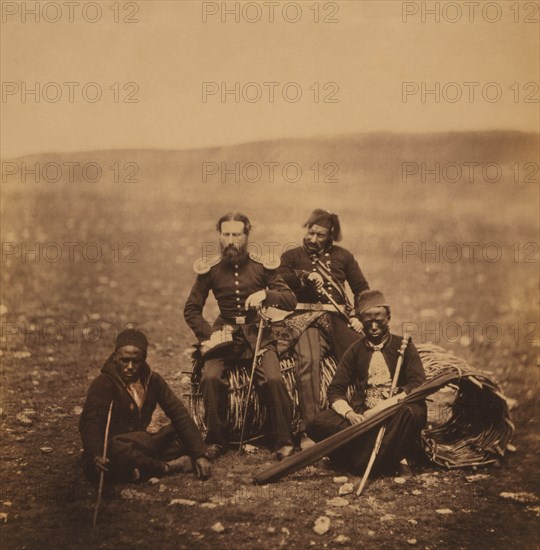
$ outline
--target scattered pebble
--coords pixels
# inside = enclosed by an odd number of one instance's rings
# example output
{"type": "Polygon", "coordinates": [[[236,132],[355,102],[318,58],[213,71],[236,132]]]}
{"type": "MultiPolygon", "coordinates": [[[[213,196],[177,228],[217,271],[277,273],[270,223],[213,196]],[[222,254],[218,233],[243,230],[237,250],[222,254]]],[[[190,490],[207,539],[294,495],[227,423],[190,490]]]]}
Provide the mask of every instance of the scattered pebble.
{"type": "Polygon", "coordinates": [[[198,503],[197,502],[193,500],[183,499],[172,499],[169,503],[169,505],[179,505],[190,506],[194,506],[198,503]]]}
{"type": "Polygon", "coordinates": [[[384,514],[380,519],[380,521],[384,521],[382,522],[388,521],[394,521],[396,516],[392,514],[384,514]]]}
{"type": "Polygon", "coordinates": [[[333,541],[339,544],[345,544],[349,542],[350,542],[350,537],[348,537],[342,534],[339,534],[333,541]]]}
{"type": "Polygon", "coordinates": [[[490,478],[490,476],[486,474],[477,474],[473,475],[470,475],[465,478],[468,483],[471,483],[490,478]]]}
{"type": "Polygon", "coordinates": [[[215,522],[211,527],[212,530],[217,533],[223,533],[225,530],[225,528],[221,522],[215,522]]]}
{"type": "Polygon", "coordinates": [[[205,502],[200,505],[201,508],[212,509],[216,508],[219,506],[215,503],[211,502],[205,502]]]}
{"type": "Polygon", "coordinates": [[[25,426],[31,426],[33,425],[33,421],[26,414],[22,413],[17,413],[16,418],[19,422],[21,424],[25,426]]]}
{"type": "Polygon", "coordinates": [[[281,532],[285,534],[287,536],[291,535],[290,534],[290,530],[288,528],[284,527],[282,529],[281,527],[281,532]]]}
{"type": "Polygon", "coordinates": [[[508,443],[506,447],[506,450],[509,452],[513,453],[517,451],[517,447],[512,444],[508,443]]]}
{"type": "Polygon", "coordinates": [[[533,504],[537,503],[539,499],[533,494],[524,492],[516,492],[518,493],[510,492],[501,492],[499,496],[504,499],[512,500],[524,504],[533,504]]]}
{"type": "Polygon", "coordinates": [[[154,485],[158,484],[160,480],[156,477],[151,477],[147,482],[148,484],[153,486],[154,485]]]}
{"type": "Polygon", "coordinates": [[[40,451],[45,454],[51,453],[53,452],[53,448],[51,447],[45,446],[40,448],[40,451]]]}
{"type": "Polygon", "coordinates": [[[436,513],[442,515],[446,515],[451,514],[453,513],[451,509],[445,508],[441,509],[436,509],[436,513]]]}
{"type": "Polygon", "coordinates": [[[0,304],[0,315],[3,315],[7,313],[8,312],[8,308],[3,304],[0,304]]]}
{"type": "Polygon", "coordinates": [[[161,493],[167,490],[167,486],[163,484],[160,484],[159,487],[158,492],[161,493]]]}
{"type": "Polygon", "coordinates": [[[350,494],[353,492],[354,488],[353,484],[349,482],[347,482],[340,486],[338,494],[341,495],[345,495],[350,494]]]}
{"type": "Polygon", "coordinates": [[[82,412],[83,408],[80,406],[78,405],[73,407],[73,414],[77,416],[79,416],[82,412]]]}
{"type": "Polygon", "coordinates": [[[333,483],[338,484],[343,484],[348,482],[348,478],[345,476],[335,476],[337,477],[333,477],[333,483]]]}
{"type": "Polygon", "coordinates": [[[27,351],[17,351],[13,353],[13,357],[17,359],[23,359],[31,357],[31,353],[27,351]]]}
{"type": "Polygon", "coordinates": [[[349,501],[346,499],[342,497],[337,497],[327,500],[327,504],[328,506],[339,507],[344,507],[349,505],[349,501]]]}
{"type": "Polygon", "coordinates": [[[371,530],[368,530],[367,534],[369,535],[367,536],[373,536],[375,535],[375,531],[371,530]]]}
{"type": "Polygon", "coordinates": [[[3,523],[7,523],[8,518],[8,514],[4,512],[0,512],[0,521],[3,521],[3,523]]]}
{"type": "Polygon", "coordinates": [[[258,452],[258,448],[250,444],[245,444],[243,447],[244,452],[248,453],[249,454],[255,454],[258,452]]]}
{"type": "Polygon", "coordinates": [[[397,484],[404,484],[406,483],[406,479],[402,477],[397,477],[392,481],[397,484]]]}
{"type": "Polygon", "coordinates": [[[2,505],[9,507],[12,506],[12,502],[10,501],[4,501],[3,500],[2,505]]]}
{"type": "Polygon", "coordinates": [[[412,518],[408,520],[408,524],[409,523],[413,525],[417,525],[418,523],[418,521],[414,519],[413,520],[412,518]]]}
{"type": "Polygon", "coordinates": [[[411,539],[407,539],[407,543],[412,546],[417,544],[417,539],[413,538],[411,539]]]}
{"type": "Polygon", "coordinates": [[[276,529],[275,527],[268,527],[267,530],[267,532],[271,534],[275,533],[276,529]]]}
{"type": "Polygon", "coordinates": [[[325,516],[320,516],[320,517],[316,519],[314,525],[313,530],[316,534],[320,535],[324,535],[325,534],[329,531],[331,523],[330,518],[329,518],[325,516]]]}
{"type": "Polygon", "coordinates": [[[120,492],[120,496],[124,499],[128,500],[149,501],[156,500],[151,496],[133,489],[126,488],[120,492]]]}
{"type": "Polygon", "coordinates": [[[422,493],[422,491],[418,489],[414,489],[413,491],[412,489],[412,495],[417,496],[421,495],[422,493]]]}

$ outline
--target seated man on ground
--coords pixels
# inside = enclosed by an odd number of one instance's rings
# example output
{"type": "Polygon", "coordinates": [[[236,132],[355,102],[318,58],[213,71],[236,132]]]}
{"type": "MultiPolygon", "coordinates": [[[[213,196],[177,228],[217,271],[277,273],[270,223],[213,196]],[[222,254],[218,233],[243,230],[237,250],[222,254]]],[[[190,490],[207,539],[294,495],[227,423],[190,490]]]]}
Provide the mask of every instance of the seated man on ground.
{"type": "MultiPolygon", "coordinates": [[[[365,336],[351,346],[342,357],[327,393],[331,408],[320,413],[307,427],[307,433],[314,440],[318,442],[354,424],[364,421],[363,414],[382,400],[388,398],[392,381],[397,365],[402,338],[389,332],[390,308],[382,293],[374,290],[361,293],[357,307],[357,313],[363,325],[365,336]],[[357,390],[349,404],[346,392],[353,384],[357,390]]],[[[394,473],[399,470],[399,462],[405,458],[420,458],[423,454],[420,444],[420,433],[426,423],[427,413],[425,402],[405,405],[387,421],[386,430],[373,470],[375,474],[394,473]]],[[[360,474],[366,469],[379,429],[374,428],[333,452],[330,457],[333,466],[360,474]]],[[[420,357],[413,343],[409,342],[405,351],[403,363],[398,377],[397,388],[403,397],[424,382],[426,378],[420,357]]]]}
{"type": "Polygon", "coordinates": [[[146,361],[148,341],[142,332],[128,328],[119,334],[115,343],[115,350],[105,362],[98,377],[90,385],[79,423],[79,429],[83,446],[83,468],[89,480],[96,482],[101,471],[107,472],[107,478],[119,481],[135,481],[139,479],[195,470],[199,478],[206,479],[210,474],[210,463],[206,454],[206,446],[187,409],[159,374],[151,370],[146,361]],[[153,434],[146,431],[158,404],[173,423],[153,434]],[[111,401],[112,405],[107,458],[103,458],[104,439],[111,401]]]}

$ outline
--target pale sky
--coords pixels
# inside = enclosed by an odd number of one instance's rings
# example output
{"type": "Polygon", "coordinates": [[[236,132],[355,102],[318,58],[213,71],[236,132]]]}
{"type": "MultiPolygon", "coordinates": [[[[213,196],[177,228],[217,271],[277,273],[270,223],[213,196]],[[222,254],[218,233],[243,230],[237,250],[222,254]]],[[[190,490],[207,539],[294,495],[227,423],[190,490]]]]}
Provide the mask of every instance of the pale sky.
{"type": "MultiPolygon", "coordinates": [[[[222,3],[183,0],[118,2],[120,18],[128,17],[136,7],[138,23],[115,23],[110,0],[99,3],[103,14],[94,24],[84,20],[80,8],[74,8],[72,23],[66,6],[57,24],[22,13],[22,2],[2,2],[2,158],[34,153],[129,148],[179,149],[231,144],[256,140],[377,131],[416,132],[504,129],[539,131],[539,26],[525,9],[516,14],[515,2],[491,2],[501,10],[482,14],[482,1],[470,19],[464,5],[461,16],[453,24],[447,20],[458,16],[452,11],[441,12],[439,24],[428,14],[422,23],[421,4],[434,8],[435,2],[401,2],[386,0],[320,2],[320,18],[331,16],[329,5],[338,5],[337,23],[314,23],[313,0],[293,3],[301,7],[301,21],[289,24],[282,16],[283,1],[275,10],[275,23],[268,22],[268,5],[260,1],[261,22],[234,21],[232,15],[222,24],[220,12],[202,21],[202,10],[220,9],[222,3]],[[223,104],[218,93],[202,100],[203,81],[210,91],[238,84],[250,98],[260,90],[263,96],[254,103],[228,95],[223,104]],[[21,92],[23,84],[32,89],[37,81],[53,99],[60,89],[60,100],[53,103],[21,92]],[[81,89],[88,82],[97,82],[104,95],[94,104],[83,99],[81,89]],[[135,88],[121,89],[124,83],[134,82],[138,86],[137,103],[114,102],[116,81],[121,100],[135,88]],[[287,82],[290,95],[301,89],[302,98],[294,104],[281,98],[287,82]],[[321,99],[336,89],[334,84],[323,90],[326,82],[338,83],[337,103],[323,103],[321,99]],[[434,89],[439,82],[439,102],[430,94],[421,101],[421,88],[434,89]],[[268,102],[269,88],[264,82],[276,82],[274,103],[268,102]],[[62,83],[75,81],[73,103],[69,103],[69,87],[62,83]],[[405,102],[402,97],[403,82],[409,82],[410,94],[405,102]],[[401,18],[405,3],[411,13],[404,24],[401,18]],[[320,101],[314,102],[314,83],[319,83],[320,101]],[[501,92],[499,101],[490,102],[482,97],[482,91],[492,99],[501,92]],[[463,93],[461,99],[451,103],[457,92],[463,93]],[[500,15],[500,20],[492,23],[485,20],[500,15]]],[[[57,13],[51,7],[43,16],[54,19],[57,13]]],[[[253,1],[247,17],[257,14],[253,1]]],[[[98,13],[88,7],[87,16],[91,19],[98,13]]],[[[92,85],[86,89],[92,95],[96,88],[92,85]]],[[[296,10],[287,11],[291,19],[296,10]]]]}

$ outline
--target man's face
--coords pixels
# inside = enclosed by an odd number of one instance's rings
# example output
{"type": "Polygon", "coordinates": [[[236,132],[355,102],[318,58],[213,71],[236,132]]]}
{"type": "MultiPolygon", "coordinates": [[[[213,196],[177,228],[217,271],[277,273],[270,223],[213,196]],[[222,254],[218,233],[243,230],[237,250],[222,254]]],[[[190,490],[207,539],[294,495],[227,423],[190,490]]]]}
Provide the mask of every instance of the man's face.
{"type": "Polygon", "coordinates": [[[144,363],[144,354],[142,350],[135,346],[131,345],[127,345],[121,347],[116,350],[115,355],[116,365],[120,375],[124,382],[128,384],[136,381],[139,379],[141,368],[144,363]]]}
{"type": "Polygon", "coordinates": [[[329,241],[329,229],[319,225],[314,224],[307,228],[306,234],[304,238],[304,245],[308,250],[310,252],[314,253],[318,253],[323,250],[329,241]]]}
{"type": "Polygon", "coordinates": [[[385,307],[373,307],[361,313],[360,318],[363,325],[364,332],[368,340],[376,344],[380,343],[386,334],[388,334],[390,317],[385,307]]]}
{"type": "Polygon", "coordinates": [[[244,231],[244,223],[240,221],[226,221],[221,223],[220,243],[222,258],[230,263],[237,263],[245,254],[247,247],[247,236],[244,231]]]}

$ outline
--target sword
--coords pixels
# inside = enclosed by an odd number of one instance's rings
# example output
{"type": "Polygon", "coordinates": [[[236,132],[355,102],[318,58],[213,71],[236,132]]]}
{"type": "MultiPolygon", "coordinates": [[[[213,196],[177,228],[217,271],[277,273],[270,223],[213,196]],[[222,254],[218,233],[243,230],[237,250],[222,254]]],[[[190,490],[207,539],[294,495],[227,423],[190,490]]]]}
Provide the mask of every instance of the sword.
{"type": "Polygon", "coordinates": [[[243,441],[246,421],[249,404],[253,383],[254,375],[258,357],[258,355],[262,338],[262,335],[265,324],[265,320],[261,314],[260,316],[257,338],[255,347],[254,352],[252,367],[249,380],[247,396],[244,409],[240,439],[239,452],[242,453],[243,451],[243,441]]]}
{"type": "MultiPolygon", "coordinates": [[[[386,429],[386,423],[379,430],[372,453],[363,476],[356,493],[357,496],[361,495],[370,473],[377,455],[380,449],[386,429]]],[[[397,363],[390,391],[390,397],[392,397],[396,388],[399,375],[404,359],[404,354],[410,338],[404,336],[402,340],[397,363]]]]}

